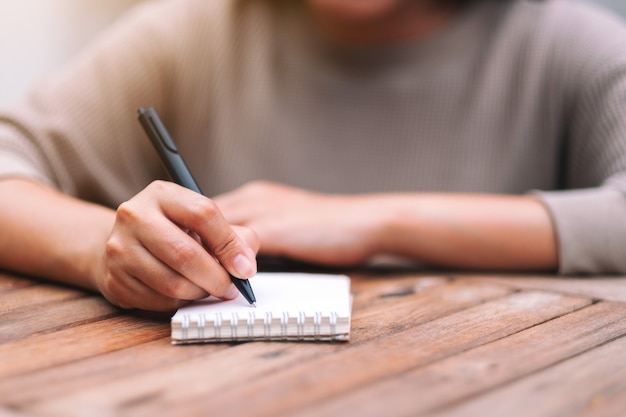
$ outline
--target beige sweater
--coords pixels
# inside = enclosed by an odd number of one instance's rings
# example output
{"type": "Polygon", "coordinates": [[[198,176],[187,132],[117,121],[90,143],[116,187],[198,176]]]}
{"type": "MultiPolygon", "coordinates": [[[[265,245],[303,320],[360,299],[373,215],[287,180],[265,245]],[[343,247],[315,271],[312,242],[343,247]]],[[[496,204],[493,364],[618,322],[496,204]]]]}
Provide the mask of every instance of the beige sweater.
{"type": "Polygon", "coordinates": [[[486,0],[469,9],[445,30],[426,40],[376,47],[353,47],[334,43],[316,31],[298,0],[153,0],[135,9],[64,70],[41,82],[25,99],[0,112],[0,174],[33,177],[73,195],[114,207],[158,177],[167,177],[135,117],[139,106],[156,106],[204,191],[213,196],[254,179],[264,179],[332,193],[354,193],[396,191],[433,191],[519,194],[536,191],[552,214],[557,229],[562,273],[626,273],[626,27],[616,18],[574,0],[486,0]]]}

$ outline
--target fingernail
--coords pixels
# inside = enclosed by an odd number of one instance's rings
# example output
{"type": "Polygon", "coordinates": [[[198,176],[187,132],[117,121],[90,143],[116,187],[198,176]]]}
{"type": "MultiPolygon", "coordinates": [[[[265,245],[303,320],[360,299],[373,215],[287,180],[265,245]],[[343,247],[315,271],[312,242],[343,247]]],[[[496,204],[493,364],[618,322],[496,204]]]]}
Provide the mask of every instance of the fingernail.
{"type": "Polygon", "coordinates": [[[244,278],[248,278],[253,276],[256,272],[256,268],[253,264],[249,259],[249,258],[239,253],[234,259],[234,267],[239,277],[244,278]]]}

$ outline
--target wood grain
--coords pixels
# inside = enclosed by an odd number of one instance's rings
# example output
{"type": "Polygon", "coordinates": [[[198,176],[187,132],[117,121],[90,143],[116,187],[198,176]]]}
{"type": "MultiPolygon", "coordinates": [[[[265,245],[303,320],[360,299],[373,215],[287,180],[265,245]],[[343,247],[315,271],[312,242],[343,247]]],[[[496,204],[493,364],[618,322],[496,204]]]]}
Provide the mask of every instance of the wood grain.
{"type": "MultiPolygon", "coordinates": [[[[144,375],[140,381],[134,378],[122,384],[113,384],[114,391],[107,389],[93,391],[42,405],[41,410],[55,410],[57,416],[70,412],[63,404],[68,403],[86,405],[105,398],[119,398],[133,385],[152,386],[150,401],[128,401],[108,410],[131,416],[175,410],[186,416],[204,415],[208,406],[220,410],[220,415],[245,415],[252,410],[254,415],[275,415],[339,395],[356,387],[373,382],[381,377],[395,375],[424,364],[515,333],[520,330],[587,305],[589,300],[578,298],[569,298],[547,293],[523,293],[497,298],[454,313],[423,321],[420,325],[408,320],[390,332],[383,321],[374,327],[387,333],[381,338],[369,333],[376,344],[360,343],[347,345],[289,345],[273,366],[266,366],[258,375],[256,371],[263,363],[253,362],[235,363],[234,357],[244,358],[248,355],[237,355],[232,347],[224,352],[233,356],[233,360],[207,361],[213,365],[225,364],[216,369],[211,366],[200,368],[191,367],[175,368],[187,385],[155,385],[155,375],[144,375]],[[241,375],[246,369],[251,379],[244,384],[238,383],[228,375],[241,375]],[[207,369],[218,370],[219,381],[207,380],[207,369]],[[492,319],[495,313],[501,316],[496,323],[492,319]],[[311,350],[311,354],[302,356],[306,350],[311,350]],[[291,361],[285,362],[284,357],[292,357],[291,361]],[[224,379],[231,381],[224,385],[224,379]]],[[[413,312],[395,312],[399,316],[414,314],[419,317],[424,306],[419,303],[412,303],[413,312]]],[[[254,349],[254,345],[240,345],[237,349],[254,349]]],[[[171,382],[171,374],[161,374],[161,378],[171,382]]],[[[111,401],[101,406],[111,406],[111,401]]]]}
{"type": "Polygon", "coordinates": [[[42,335],[5,343],[0,346],[0,356],[3,361],[3,365],[0,369],[0,378],[6,378],[10,376],[42,369],[82,359],[161,338],[169,336],[169,323],[158,322],[127,316],[119,316],[102,321],[77,326],[42,335]]]}
{"type": "Polygon", "coordinates": [[[0,300],[0,320],[4,320],[5,316],[13,310],[23,308],[30,310],[34,308],[39,304],[47,304],[65,300],[77,298],[86,296],[86,293],[83,291],[66,287],[61,287],[45,284],[39,284],[15,289],[8,291],[4,291],[0,300]]]}
{"type": "Polygon", "coordinates": [[[460,275],[456,279],[463,279],[483,281],[484,282],[505,285],[515,288],[528,290],[532,289],[558,292],[563,294],[578,295],[591,298],[611,301],[626,302],[626,277],[617,276],[607,277],[590,277],[570,278],[551,276],[521,276],[517,275],[503,276],[465,276],[460,275]]]}
{"type": "MultiPolygon", "coordinates": [[[[490,301],[418,326],[411,326],[393,334],[377,340],[377,344],[351,346],[334,354],[321,357],[315,361],[284,369],[256,383],[247,384],[243,389],[223,393],[212,405],[227,408],[230,415],[240,415],[251,409],[255,410],[255,415],[273,416],[292,411],[298,408],[342,395],[360,386],[370,384],[384,377],[388,378],[418,367],[507,336],[529,327],[588,305],[590,300],[582,298],[570,298],[548,293],[529,292],[516,294],[490,301]],[[246,398],[245,404],[236,402],[235,397],[246,398]],[[495,322],[493,316],[499,316],[495,322]]],[[[186,415],[200,415],[206,404],[199,397],[181,406],[186,415]]]]}
{"type": "Polygon", "coordinates": [[[126,348],[107,352],[94,356],[75,361],[68,362],[32,372],[24,373],[10,377],[0,379],[0,400],[3,404],[16,408],[22,408],[40,402],[57,398],[77,391],[94,388],[106,383],[152,371],[162,368],[174,367],[178,364],[199,357],[213,356],[220,350],[227,349],[231,346],[227,344],[172,346],[168,337],[144,343],[139,343],[126,348]]]}
{"type": "MultiPolygon", "coordinates": [[[[491,391],[474,399],[433,415],[433,417],[455,417],[479,415],[488,409],[492,414],[510,417],[527,417],[531,411],[534,417],[561,416],[570,416],[589,408],[600,399],[614,391],[626,389],[626,337],[621,337],[608,343],[540,371],[527,378],[491,391]],[[524,407],[520,405],[532,398],[532,403],[524,407]]],[[[621,416],[625,410],[621,410],[621,416]]]]}
{"type": "Polygon", "coordinates": [[[434,411],[448,407],[534,373],[620,337],[626,334],[626,305],[608,302],[601,302],[581,309],[471,350],[411,371],[397,378],[377,381],[334,400],[308,408],[297,416],[339,415],[351,412],[360,416],[379,416],[389,412],[390,404],[393,415],[402,416],[431,415],[434,411]],[[384,402],[372,403],[368,398],[385,398],[384,402]],[[429,395],[414,395],[425,392],[429,395]]]}
{"type": "MultiPolygon", "coordinates": [[[[455,283],[447,286],[432,286],[420,292],[390,297],[386,291],[374,303],[369,295],[363,298],[355,296],[353,335],[354,341],[348,344],[316,343],[250,343],[237,345],[205,356],[194,357],[189,360],[169,367],[161,366],[150,372],[129,376],[122,381],[115,379],[104,381],[97,387],[86,392],[70,392],[66,395],[36,404],[29,404],[29,410],[44,411],[52,415],[80,415],[79,410],[90,405],[106,410],[113,415],[121,414],[130,415],[136,413],[143,415],[163,411],[170,405],[177,406],[181,403],[201,398],[207,400],[219,396],[224,392],[233,392],[244,388],[240,376],[245,375],[246,383],[257,383],[282,370],[299,367],[304,363],[314,363],[336,352],[341,352],[350,347],[378,340],[385,334],[401,331],[403,327],[411,327],[481,303],[488,299],[500,297],[509,293],[507,289],[486,285],[473,286],[463,283],[455,283]],[[398,308],[396,314],[409,306],[412,311],[408,315],[413,317],[413,321],[406,319],[404,325],[390,326],[383,319],[368,326],[358,316],[375,317],[381,314],[391,314],[388,310],[398,308]],[[69,410],[66,404],[74,404],[75,410],[69,410]]],[[[186,349],[179,346],[172,349],[186,349]]]]}
{"type": "Polygon", "coordinates": [[[39,417],[32,414],[26,414],[12,410],[4,408],[0,408],[0,417],[39,417]]]}
{"type": "Polygon", "coordinates": [[[0,345],[4,343],[13,342],[33,336],[53,332],[115,316],[122,313],[100,297],[85,297],[81,298],[65,298],[61,300],[53,296],[53,300],[50,304],[42,303],[35,304],[32,308],[24,307],[0,314],[0,345]]]}
{"type": "Polygon", "coordinates": [[[626,406],[626,305],[622,279],[602,278],[598,281],[540,276],[410,273],[378,275],[365,273],[351,276],[354,296],[351,341],[346,344],[281,342],[171,346],[168,316],[121,311],[109,305],[103,298],[82,291],[0,272],[0,415],[52,417],[92,416],[96,417],[227,416],[314,416],[325,415],[465,417],[491,415],[541,417],[564,416],[587,417],[622,416],[626,406]]]}
{"type": "Polygon", "coordinates": [[[598,395],[594,396],[588,401],[586,406],[579,412],[572,415],[572,417],[620,417],[624,416],[626,408],[626,387],[619,383],[620,386],[615,386],[608,389],[598,395]]]}

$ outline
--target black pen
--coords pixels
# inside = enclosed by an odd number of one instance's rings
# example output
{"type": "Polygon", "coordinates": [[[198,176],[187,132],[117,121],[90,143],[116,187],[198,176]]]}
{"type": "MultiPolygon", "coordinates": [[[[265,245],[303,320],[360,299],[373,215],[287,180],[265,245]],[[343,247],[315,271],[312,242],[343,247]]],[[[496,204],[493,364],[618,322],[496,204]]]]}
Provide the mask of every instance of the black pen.
{"type": "MultiPolygon", "coordinates": [[[[138,118],[145,132],[149,138],[174,182],[198,193],[203,194],[179,152],[175,144],[154,108],[140,108],[138,118]]],[[[229,274],[232,282],[248,302],[252,305],[256,307],[256,300],[251,286],[249,280],[236,278],[231,274],[229,274]]]]}

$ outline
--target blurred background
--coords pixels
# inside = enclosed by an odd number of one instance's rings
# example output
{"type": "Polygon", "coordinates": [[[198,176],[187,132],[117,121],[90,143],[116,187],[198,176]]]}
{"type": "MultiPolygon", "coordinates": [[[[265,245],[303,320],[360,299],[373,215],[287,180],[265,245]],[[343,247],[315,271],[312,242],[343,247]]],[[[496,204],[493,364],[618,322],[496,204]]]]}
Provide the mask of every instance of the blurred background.
{"type": "MultiPolygon", "coordinates": [[[[98,33],[129,8],[143,0],[0,0],[0,51],[2,58],[0,69],[0,105],[6,104],[24,92],[35,80],[57,68],[74,55],[98,33]]],[[[626,16],[626,0],[590,0],[613,9],[626,16]]]]}
{"type": "Polygon", "coordinates": [[[600,4],[612,9],[616,11],[622,15],[622,16],[626,17],[626,1],[624,0],[590,0],[598,4],[600,4]]]}
{"type": "Polygon", "coordinates": [[[37,79],[60,66],[75,54],[99,32],[125,11],[143,0],[0,0],[0,53],[2,57],[0,67],[0,105],[7,103],[21,94],[37,79]]]}

